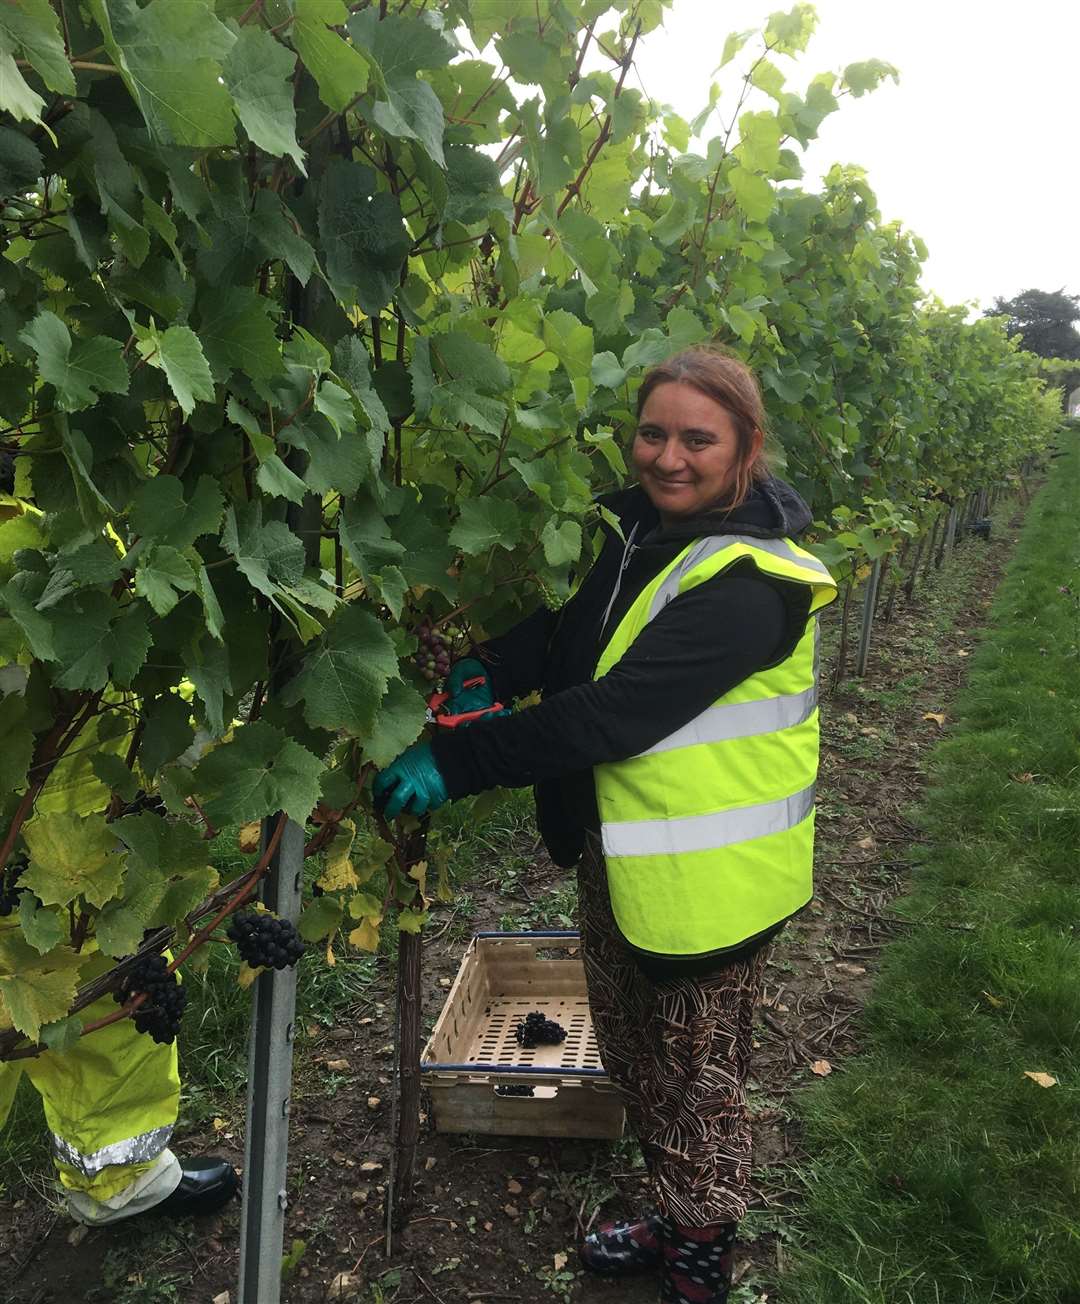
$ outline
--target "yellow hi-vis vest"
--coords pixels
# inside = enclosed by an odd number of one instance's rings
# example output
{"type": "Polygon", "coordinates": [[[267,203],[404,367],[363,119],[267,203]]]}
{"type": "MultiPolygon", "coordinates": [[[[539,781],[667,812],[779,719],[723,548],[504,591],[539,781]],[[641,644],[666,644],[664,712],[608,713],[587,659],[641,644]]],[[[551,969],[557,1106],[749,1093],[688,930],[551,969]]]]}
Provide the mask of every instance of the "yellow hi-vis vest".
{"type": "MultiPolygon", "coordinates": [[[[636,757],[596,766],[594,772],[610,895],[615,918],[625,939],[639,951],[670,956],[699,956],[732,948],[791,916],[811,900],[815,788],[819,749],[817,694],[818,619],[811,618],[793,651],[779,663],[751,675],[690,722],[636,757]]],[[[613,667],[652,618],[675,597],[748,558],[761,573],[811,588],[811,617],[836,597],[836,585],[823,563],[789,540],[723,535],[696,539],[638,595],[605,646],[594,675],[598,680],[613,667]]]]}

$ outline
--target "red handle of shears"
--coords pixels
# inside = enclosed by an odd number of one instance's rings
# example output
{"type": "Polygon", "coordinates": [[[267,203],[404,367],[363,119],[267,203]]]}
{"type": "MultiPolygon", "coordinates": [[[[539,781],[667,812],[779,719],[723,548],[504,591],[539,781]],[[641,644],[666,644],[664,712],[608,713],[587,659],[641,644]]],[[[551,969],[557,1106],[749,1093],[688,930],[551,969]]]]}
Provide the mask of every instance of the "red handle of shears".
{"type": "MultiPolygon", "coordinates": [[[[426,703],[436,724],[443,727],[452,728],[478,720],[496,712],[500,712],[505,709],[498,701],[488,707],[473,711],[456,714],[440,714],[440,709],[451,696],[447,691],[433,693],[426,703]]],[[[477,676],[464,681],[462,688],[475,687],[485,682],[485,676],[477,676]]]]}

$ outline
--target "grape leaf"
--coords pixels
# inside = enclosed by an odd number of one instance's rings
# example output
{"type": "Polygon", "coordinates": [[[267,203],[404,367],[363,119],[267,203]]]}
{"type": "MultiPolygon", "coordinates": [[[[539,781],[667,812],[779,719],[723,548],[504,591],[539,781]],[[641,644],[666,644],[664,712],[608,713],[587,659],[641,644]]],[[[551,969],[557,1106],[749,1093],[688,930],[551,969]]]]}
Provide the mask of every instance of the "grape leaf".
{"type": "Polygon", "coordinates": [[[250,25],[241,29],[224,65],[226,83],[235,102],[237,115],[252,141],[260,148],[276,156],[290,155],[305,175],[304,155],[296,139],[296,119],[291,81],[296,61],[295,56],[269,33],[250,25]]]}
{"type": "Polygon", "coordinates": [[[27,702],[23,696],[14,693],[4,696],[0,709],[0,792],[8,794],[21,791],[25,787],[27,771],[34,751],[34,733],[29,721],[27,702]]]}
{"type": "Polygon", "coordinates": [[[92,690],[104,688],[108,682],[110,666],[116,682],[128,685],[141,666],[152,641],[144,606],[134,602],[122,610],[110,595],[94,590],[83,590],[54,610],[52,632],[57,659],[63,668],[55,681],[59,686],[71,689],[86,688],[92,690]]]}
{"type": "Polygon", "coordinates": [[[426,718],[426,703],[416,689],[399,680],[390,683],[380,705],[374,726],[364,744],[364,759],[382,769],[419,737],[426,718]]]}
{"type": "Polygon", "coordinates": [[[222,63],[237,38],[215,15],[210,0],[186,0],[181,5],[172,0],[153,0],[141,9],[135,0],[89,0],[91,11],[101,29],[104,42],[138,106],[152,135],[163,143],[200,148],[235,144],[233,102],[222,76],[222,63]]]}
{"type": "Polygon", "coordinates": [[[577,561],[581,553],[582,533],[580,524],[576,521],[566,520],[557,523],[554,519],[549,519],[544,526],[541,537],[546,559],[551,566],[560,566],[577,561]]]}
{"type": "Polygon", "coordinates": [[[121,757],[110,752],[99,752],[91,755],[91,765],[97,778],[112,791],[118,793],[125,802],[133,800],[138,790],[138,781],[134,773],[130,770],[121,757]]]}
{"type": "Polygon", "coordinates": [[[208,818],[217,825],[249,821],[282,811],[302,825],[318,801],[323,762],[278,729],[260,720],[236,729],[232,740],[215,748],[197,765],[194,775],[208,818]]]}
{"type": "Polygon", "coordinates": [[[343,916],[342,902],[336,896],[324,895],[313,899],[304,910],[299,921],[297,931],[305,941],[314,943],[325,939],[339,927],[343,916]]]}
{"type": "Polygon", "coordinates": [[[58,407],[66,411],[76,411],[95,403],[100,393],[127,393],[129,374],[120,342],[103,336],[73,340],[64,322],[52,312],[44,310],[19,335],[19,340],[35,351],[40,377],[56,387],[58,407]]]}
{"type": "Polygon", "coordinates": [[[166,764],[182,754],[194,739],[194,732],[190,722],[190,706],[176,693],[164,693],[151,704],[146,712],[143,736],[139,752],[140,764],[148,775],[153,776],[166,764]]]}
{"type": "Polygon", "coordinates": [[[249,288],[234,287],[221,290],[208,289],[199,299],[200,318],[199,335],[208,361],[217,379],[226,379],[234,369],[255,380],[270,379],[283,369],[280,348],[270,316],[273,306],[270,300],[249,288]]]}
{"type": "Polygon", "coordinates": [[[325,169],[319,196],[319,231],[325,248],[327,277],[339,301],[346,305],[357,304],[367,313],[375,314],[388,304],[395,290],[412,241],[402,222],[400,206],[395,196],[377,189],[374,170],[364,165],[336,158],[325,169]]]}
{"type": "Polygon", "coordinates": [[[55,1051],[68,1050],[77,1043],[85,1026],[81,1017],[75,1014],[42,1026],[39,1033],[39,1041],[49,1049],[55,1051]]]}
{"type": "Polygon", "coordinates": [[[9,126],[2,126],[0,130],[0,196],[7,197],[18,191],[31,188],[42,174],[43,163],[40,151],[22,132],[9,126]]]}
{"type": "Polygon", "coordinates": [[[21,46],[26,58],[48,88],[61,94],[72,95],[76,93],[76,84],[60,32],[58,16],[48,0],[19,0],[18,5],[0,5],[0,30],[6,37],[5,48],[13,48],[16,43],[21,46]]]}
{"type": "Polygon", "coordinates": [[[0,109],[10,112],[16,119],[38,121],[45,103],[41,96],[34,92],[22,76],[9,50],[5,47],[8,38],[4,37],[0,47],[0,109]]]}
{"type": "Polygon", "coordinates": [[[324,104],[334,112],[343,112],[350,103],[367,88],[369,73],[365,57],[331,28],[344,25],[349,15],[344,0],[296,0],[295,17],[291,28],[294,42],[305,65],[315,78],[324,104]]]}
{"type": "Polygon", "coordinates": [[[338,730],[343,729],[363,738],[371,731],[389,680],[399,676],[396,646],[374,614],[349,604],[336,616],[315,648],[308,653],[300,672],[284,691],[283,700],[287,706],[302,702],[305,718],[312,726],[338,730]]]}
{"type": "Polygon", "coordinates": [[[201,476],[189,501],[185,501],[183,484],[176,476],[159,474],[139,487],[134,496],[131,517],[132,527],[139,537],[152,539],[180,551],[190,548],[196,539],[206,534],[216,533],[220,526],[224,507],[221,489],[214,479],[208,475],[201,476]]]}
{"type": "Polygon", "coordinates": [[[134,589],[140,596],[145,597],[158,615],[165,615],[173,609],[184,593],[196,591],[198,587],[198,578],[191,564],[183,554],[169,545],[156,545],[141,554],[134,578],[134,589]]]}
{"type": "Polygon", "coordinates": [[[191,415],[196,400],[212,401],[215,397],[213,379],[199,339],[191,329],[185,326],[173,325],[160,335],[153,326],[144,331],[135,328],[142,336],[137,346],[138,352],[151,365],[163,370],[185,416],[191,415]]]}
{"type": "Polygon", "coordinates": [[[43,1025],[57,1022],[66,1016],[75,994],[80,967],[86,959],[66,947],[53,949],[47,956],[41,956],[12,930],[0,937],[0,1022],[5,1011],[12,1026],[35,1041],[43,1025]]]}
{"type": "Polygon", "coordinates": [[[19,903],[19,923],[21,931],[27,942],[43,955],[52,950],[60,941],[66,930],[67,921],[57,909],[43,906],[32,892],[27,891],[20,894],[19,903]]]}
{"type": "Polygon", "coordinates": [[[515,503],[487,496],[462,502],[460,516],[450,532],[450,542],[467,554],[475,556],[485,552],[497,545],[510,551],[521,538],[521,515],[515,503]]]}
{"type": "Polygon", "coordinates": [[[24,826],[23,834],[30,856],[30,863],[21,880],[45,905],[66,906],[81,895],[92,905],[101,907],[116,894],[120,887],[124,858],[118,851],[115,838],[102,815],[84,817],[70,811],[45,815],[39,814],[24,826]]]}

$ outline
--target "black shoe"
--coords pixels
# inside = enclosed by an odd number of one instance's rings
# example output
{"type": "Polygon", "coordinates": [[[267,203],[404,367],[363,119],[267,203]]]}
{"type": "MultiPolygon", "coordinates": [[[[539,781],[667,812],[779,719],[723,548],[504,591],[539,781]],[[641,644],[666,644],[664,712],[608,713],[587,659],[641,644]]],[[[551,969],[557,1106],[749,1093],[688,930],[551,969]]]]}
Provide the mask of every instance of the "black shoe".
{"type": "Polygon", "coordinates": [[[172,1193],[150,1211],[174,1218],[205,1215],[217,1211],[236,1195],[239,1189],[239,1181],[236,1171],[227,1161],[211,1156],[200,1156],[183,1162],[181,1180],[172,1193]]]}
{"type": "Polygon", "coordinates": [[[608,1224],[586,1237],[579,1251],[584,1266],[593,1273],[609,1276],[629,1275],[656,1267],[661,1261],[663,1220],[659,1214],[652,1214],[630,1223],[608,1224]]]}

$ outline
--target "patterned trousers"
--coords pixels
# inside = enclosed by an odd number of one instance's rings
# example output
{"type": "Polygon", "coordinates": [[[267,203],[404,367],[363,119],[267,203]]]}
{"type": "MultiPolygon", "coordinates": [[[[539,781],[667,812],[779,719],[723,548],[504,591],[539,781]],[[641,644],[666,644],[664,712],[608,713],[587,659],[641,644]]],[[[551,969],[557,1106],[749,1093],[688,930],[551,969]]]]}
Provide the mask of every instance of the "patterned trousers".
{"type": "Polygon", "coordinates": [[[590,1006],[603,1065],[623,1097],[630,1124],[642,1148],[662,1213],[682,1226],[699,1227],[741,1219],[750,1199],[751,1131],[744,1091],[750,1056],[752,1019],[768,949],[765,945],[745,962],[732,964],[708,976],[655,983],[642,973],[620,935],[612,913],[602,852],[591,834],[578,871],[580,923],[590,1006]]]}

